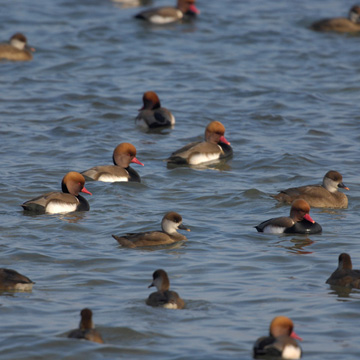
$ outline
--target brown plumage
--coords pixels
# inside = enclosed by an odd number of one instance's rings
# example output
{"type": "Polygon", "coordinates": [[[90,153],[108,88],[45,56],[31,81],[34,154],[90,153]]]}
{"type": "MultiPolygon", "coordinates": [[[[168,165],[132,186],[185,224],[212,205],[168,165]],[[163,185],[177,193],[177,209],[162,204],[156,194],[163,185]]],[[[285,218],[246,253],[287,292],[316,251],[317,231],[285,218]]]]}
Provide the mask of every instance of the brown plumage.
{"type": "Polygon", "coordinates": [[[86,308],[81,311],[80,316],[81,314],[81,320],[78,329],[73,330],[68,334],[68,338],[72,338],[83,339],[94,342],[99,343],[104,343],[104,342],[100,334],[94,327],[94,325],[92,319],[92,312],[90,309],[86,308]]]}
{"type": "Polygon", "coordinates": [[[342,176],[338,171],[331,170],[326,173],[323,179],[322,185],[310,185],[282,190],[279,194],[272,196],[278,201],[290,204],[296,199],[305,199],[311,207],[341,208],[347,208],[348,204],[348,197],[343,193],[338,191],[338,187],[348,190],[350,189],[344,185],[342,176]]]}
{"type": "Polygon", "coordinates": [[[10,38],[9,43],[0,43],[0,59],[4,59],[12,61],[27,61],[32,60],[33,56],[32,57],[31,51],[35,51],[35,49],[28,46],[26,37],[20,33],[16,33],[10,38]]]}
{"type": "Polygon", "coordinates": [[[32,281],[27,277],[23,275],[12,269],[0,268],[0,290],[9,290],[28,291],[32,290],[32,289],[34,282],[32,281]]]}

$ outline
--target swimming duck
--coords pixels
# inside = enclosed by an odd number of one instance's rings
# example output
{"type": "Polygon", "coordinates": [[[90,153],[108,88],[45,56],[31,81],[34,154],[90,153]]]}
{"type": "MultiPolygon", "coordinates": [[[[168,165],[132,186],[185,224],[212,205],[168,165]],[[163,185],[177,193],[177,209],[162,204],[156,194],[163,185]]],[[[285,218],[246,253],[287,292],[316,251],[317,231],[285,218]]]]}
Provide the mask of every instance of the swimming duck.
{"type": "Polygon", "coordinates": [[[175,118],[169,110],[161,106],[160,101],[158,96],[155,92],[151,91],[146,91],[143,96],[143,104],[144,104],[135,120],[136,125],[143,128],[147,130],[162,127],[167,127],[175,125],[175,118]]]}
{"type": "Polygon", "coordinates": [[[339,17],[339,18],[324,19],[316,22],[311,25],[311,29],[318,31],[331,31],[343,33],[350,32],[348,33],[355,32],[360,32],[360,6],[355,5],[350,9],[348,18],[339,17]]]}
{"type": "Polygon", "coordinates": [[[321,226],[312,219],[309,214],[310,210],[310,206],[305,200],[301,199],[296,199],[292,204],[289,217],[283,217],[273,218],[268,220],[261,223],[255,227],[258,232],[271,233],[279,234],[283,233],[316,234],[322,231],[321,226]]]}
{"type": "Polygon", "coordinates": [[[343,182],[342,176],[338,171],[331,170],[326,173],[323,179],[322,185],[310,185],[283,190],[278,194],[273,197],[279,201],[290,204],[296,199],[300,198],[306,200],[311,207],[341,208],[347,208],[348,204],[348,197],[343,193],[338,191],[338,188],[342,188],[346,190],[350,190],[343,182]]]}
{"type": "Polygon", "coordinates": [[[153,280],[149,287],[155,286],[158,291],[151,293],[146,301],[146,304],[155,307],[163,307],[169,309],[180,309],[184,308],[185,304],[184,300],[180,298],[177,292],[169,290],[170,284],[168,276],[166,272],[161,269],[157,269],[153,274],[153,280]]]}
{"type": "Polygon", "coordinates": [[[360,289],[360,270],[352,270],[352,263],[350,255],[346,253],[340,253],[338,261],[338,267],[327,280],[326,283],[332,285],[336,286],[340,286],[350,288],[355,288],[360,289]]]}
{"type": "Polygon", "coordinates": [[[26,211],[38,214],[50,213],[48,214],[66,213],[76,211],[88,211],[90,207],[86,199],[79,195],[80,192],[86,193],[92,195],[85,187],[85,179],[79,172],[70,172],[66,174],[62,180],[62,192],[53,192],[47,193],[31,200],[27,201],[21,205],[25,211],[26,211]]]}
{"type": "Polygon", "coordinates": [[[135,18],[141,19],[149,22],[153,24],[167,24],[175,22],[180,20],[184,18],[190,18],[197,17],[195,16],[201,12],[196,8],[195,3],[196,0],[177,0],[177,7],[164,7],[152,8],[141,12],[136,15],[135,14],[135,18]]]}
{"type": "Polygon", "coordinates": [[[169,212],[164,215],[161,223],[162,231],[152,231],[140,233],[130,233],[120,236],[112,235],[122,246],[130,248],[149,246],[164,245],[175,243],[175,242],[187,240],[185,236],[177,232],[178,229],[189,231],[191,230],[187,228],[182,224],[182,216],[175,212],[169,212]]]}
{"type": "Polygon", "coordinates": [[[295,339],[302,340],[293,330],[294,326],[292,320],[284,316],[277,316],[272,321],[270,325],[270,332],[269,336],[265,336],[258,339],[255,343],[253,349],[253,354],[254,358],[269,358],[296,359],[300,359],[302,354],[302,350],[295,339]]]}
{"type": "Polygon", "coordinates": [[[224,136],[225,132],[225,127],[220,121],[213,121],[205,128],[205,141],[201,142],[194,142],[187,145],[172,153],[170,157],[167,160],[169,164],[175,164],[180,165],[182,164],[197,165],[210,162],[218,161],[222,159],[226,159],[231,157],[233,153],[231,146],[224,136]]]}
{"type": "Polygon", "coordinates": [[[98,166],[94,167],[82,172],[81,174],[96,181],[109,182],[141,182],[140,176],[135,170],[130,167],[130,163],[135,163],[144,166],[136,157],[136,150],[135,146],[129,143],[121,143],[114,149],[113,156],[113,161],[114,165],[98,166]]]}
{"type": "Polygon", "coordinates": [[[0,268],[0,290],[12,290],[27,291],[31,291],[33,286],[34,282],[32,281],[27,277],[21,274],[14,270],[4,268],[0,268]]]}
{"type": "Polygon", "coordinates": [[[68,334],[68,338],[72,338],[83,339],[94,342],[99,343],[104,343],[104,342],[100,334],[95,328],[92,319],[92,312],[89,308],[85,308],[81,311],[80,316],[81,314],[81,320],[78,329],[73,330],[68,334]]]}
{"type": "Polygon", "coordinates": [[[0,43],[0,59],[4,59],[14,61],[27,61],[32,60],[33,57],[31,53],[35,51],[35,49],[27,45],[27,40],[24,35],[20,33],[16,33],[10,38],[9,43],[0,43]]]}

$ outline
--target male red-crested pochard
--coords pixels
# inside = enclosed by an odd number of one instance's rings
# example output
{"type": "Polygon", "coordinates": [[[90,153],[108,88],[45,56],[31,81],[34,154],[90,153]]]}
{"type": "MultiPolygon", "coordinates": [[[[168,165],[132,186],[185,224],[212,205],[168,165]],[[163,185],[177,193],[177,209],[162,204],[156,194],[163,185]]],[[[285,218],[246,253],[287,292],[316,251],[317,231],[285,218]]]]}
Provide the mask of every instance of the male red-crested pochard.
{"type": "Polygon", "coordinates": [[[32,281],[27,277],[23,275],[12,269],[0,268],[0,290],[25,291],[31,291],[33,286],[34,282],[32,281]]]}
{"type": "Polygon", "coordinates": [[[190,230],[182,224],[182,219],[181,215],[172,211],[165,214],[163,218],[161,223],[162,231],[153,231],[138,233],[129,233],[122,236],[111,235],[124,247],[132,248],[139,247],[152,246],[172,244],[179,241],[184,241],[188,239],[183,235],[177,232],[178,228],[179,229],[190,231],[190,230]]]}
{"type": "Polygon", "coordinates": [[[147,305],[155,307],[163,307],[169,309],[180,309],[184,308],[185,304],[184,300],[180,298],[177,292],[169,290],[170,284],[167,272],[161,269],[157,269],[153,274],[153,280],[149,287],[155,286],[157,289],[157,291],[150,294],[146,302],[147,305]]]}
{"type": "Polygon", "coordinates": [[[283,217],[273,218],[268,220],[261,223],[255,227],[258,232],[271,233],[279,234],[282,233],[315,234],[320,233],[322,230],[321,226],[312,219],[309,214],[310,210],[310,206],[305,200],[301,199],[296,199],[292,204],[289,217],[283,217]]]}
{"type": "Polygon", "coordinates": [[[196,0],[177,0],[177,7],[169,7],[171,6],[153,8],[143,11],[134,16],[136,18],[141,19],[149,22],[153,24],[167,24],[171,23],[187,18],[193,18],[201,12],[196,8],[195,3],[196,0]]]}
{"type": "Polygon", "coordinates": [[[4,59],[12,61],[27,61],[32,60],[33,57],[31,53],[35,51],[35,49],[27,45],[27,40],[24,35],[20,33],[16,33],[10,38],[9,43],[0,43],[0,59],[4,59]]]}
{"type": "Polygon", "coordinates": [[[205,141],[199,142],[194,142],[187,145],[172,153],[170,157],[167,160],[169,164],[175,164],[179,165],[183,164],[196,165],[217,161],[231,157],[233,153],[231,146],[224,136],[225,132],[225,127],[220,121],[213,121],[205,128],[205,141]]]}
{"type": "Polygon", "coordinates": [[[113,161],[114,165],[97,166],[82,172],[81,174],[96,181],[109,182],[141,182],[140,176],[135,170],[130,167],[130,163],[135,163],[144,166],[136,157],[136,150],[135,146],[129,143],[121,143],[114,149],[113,156],[113,161]]]}
{"type": "Polygon", "coordinates": [[[85,187],[85,179],[79,172],[69,172],[64,177],[61,184],[62,188],[62,192],[50,192],[28,201],[21,205],[25,211],[27,211],[38,214],[46,213],[51,214],[66,213],[76,211],[88,211],[90,207],[86,199],[79,195],[80,192],[86,193],[92,195],[85,187]]]}
{"type": "Polygon", "coordinates": [[[146,91],[143,96],[143,107],[139,111],[139,113],[135,120],[136,125],[146,130],[159,128],[160,127],[165,127],[174,126],[175,122],[175,118],[171,112],[167,109],[161,106],[160,101],[158,96],[155,92],[151,91],[146,91]]]}
{"type": "Polygon", "coordinates": [[[326,283],[334,286],[338,286],[350,288],[355,288],[360,289],[360,270],[352,270],[352,263],[350,255],[346,253],[340,253],[338,261],[338,267],[327,280],[326,283]]]}
{"type": "Polygon", "coordinates": [[[302,351],[296,340],[302,340],[293,330],[294,326],[292,320],[285,316],[277,316],[272,321],[270,325],[270,332],[269,336],[260,337],[255,343],[253,349],[253,354],[254,358],[266,358],[297,359],[301,359],[302,351]]]}
{"type": "Polygon", "coordinates": [[[350,189],[344,185],[342,176],[338,171],[330,170],[325,175],[323,179],[322,185],[310,185],[299,187],[286,189],[273,197],[279,201],[290,204],[296,199],[300,198],[306,200],[311,207],[341,208],[347,208],[348,204],[348,197],[343,193],[338,191],[338,187],[348,190],[350,189]]]}
{"type": "Polygon", "coordinates": [[[330,31],[343,33],[360,32],[360,6],[355,5],[350,9],[348,18],[341,17],[337,18],[324,19],[316,22],[311,25],[311,29],[318,31],[330,31]]]}
{"type": "Polygon", "coordinates": [[[68,338],[72,338],[83,339],[94,342],[99,343],[104,343],[104,342],[100,334],[95,328],[92,319],[92,312],[89,308],[85,308],[81,311],[80,316],[81,314],[81,320],[78,329],[73,330],[68,334],[68,338]]]}

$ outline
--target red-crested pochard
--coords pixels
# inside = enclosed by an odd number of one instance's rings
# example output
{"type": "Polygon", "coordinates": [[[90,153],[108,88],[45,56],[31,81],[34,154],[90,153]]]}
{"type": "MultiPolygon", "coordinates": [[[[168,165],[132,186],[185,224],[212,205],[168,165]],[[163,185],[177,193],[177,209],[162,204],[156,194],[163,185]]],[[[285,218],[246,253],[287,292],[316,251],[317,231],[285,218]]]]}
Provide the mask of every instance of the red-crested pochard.
{"type": "Polygon", "coordinates": [[[76,211],[88,211],[90,207],[86,199],[79,195],[80,192],[86,193],[92,195],[85,187],[85,179],[79,172],[69,172],[64,177],[61,184],[62,188],[62,192],[50,192],[28,201],[21,205],[25,211],[27,211],[38,214],[49,213],[49,214],[66,213],[76,211]]]}
{"type": "Polygon", "coordinates": [[[268,220],[261,223],[255,227],[258,232],[271,233],[277,234],[284,233],[314,234],[320,233],[322,230],[321,226],[312,219],[309,214],[310,210],[310,206],[305,200],[301,199],[296,199],[292,204],[289,217],[283,217],[273,218],[268,220]]]}
{"type": "Polygon", "coordinates": [[[177,0],[177,7],[169,7],[171,6],[164,7],[152,8],[141,12],[136,15],[135,14],[135,18],[142,19],[154,24],[166,24],[175,22],[180,20],[184,18],[190,18],[197,17],[195,16],[201,12],[196,8],[195,3],[196,0],[177,0]]]}
{"type": "Polygon", "coordinates": [[[167,160],[169,164],[175,164],[179,165],[183,164],[196,165],[217,161],[231,157],[233,153],[231,146],[224,136],[225,132],[225,127],[220,121],[213,121],[205,128],[205,141],[199,142],[194,142],[187,145],[172,153],[170,157],[167,160]]]}
{"type": "Polygon", "coordinates": [[[161,269],[157,269],[153,274],[153,280],[149,287],[155,286],[157,289],[157,291],[150,294],[146,302],[147,305],[155,307],[163,307],[169,309],[180,309],[184,308],[185,304],[184,300],[180,298],[177,292],[169,290],[170,284],[168,276],[166,272],[161,269]]]}
{"type": "Polygon", "coordinates": [[[0,59],[4,59],[12,61],[27,61],[32,60],[33,57],[31,53],[35,51],[35,49],[27,45],[27,40],[24,35],[20,33],[16,33],[10,38],[9,43],[0,43],[0,59]]]}
{"type": "Polygon", "coordinates": [[[311,29],[318,31],[331,31],[343,33],[360,32],[360,6],[355,5],[350,9],[348,18],[341,17],[337,18],[324,19],[316,22],[311,25],[311,29]]]}
{"type": "Polygon", "coordinates": [[[187,240],[186,236],[185,236],[177,232],[178,229],[189,231],[191,230],[187,228],[182,224],[182,219],[181,215],[175,212],[169,212],[164,215],[161,223],[162,231],[152,231],[140,233],[130,233],[120,236],[112,235],[122,246],[130,248],[150,246],[165,245],[174,243],[179,241],[183,241],[187,240]]]}
{"type": "Polygon", "coordinates": [[[338,187],[348,190],[350,189],[344,185],[342,176],[338,171],[331,170],[326,173],[323,179],[322,185],[310,185],[299,187],[286,189],[273,197],[279,201],[290,204],[296,199],[300,198],[306,200],[311,207],[341,208],[347,208],[348,204],[348,197],[343,193],[338,191],[338,187]]]}
{"type": "Polygon", "coordinates": [[[0,268],[0,290],[10,290],[15,291],[13,290],[22,291],[31,291],[33,286],[34,282],[32,281],[27,277],[21,274],[14,270],[4,268],[0,268]]]}
{"type": "Polygon", "coordinates": [[[360,270],[352,270],[352,263],[350,255],[346,253],[340,253],[338,261],[338,267],[327,280],[326,283],[335,286],[340,286],[350,288],[355,288],[360,289],[360,270]]]}
{"type": "Polygon", "coordinates": [[[81,174],[96,181],[109,182],[141,182],[140,176],[135,170],[130,167],[130,163],[135,163],[144,166],[136,157],[136,147],[129,143],[121,143],[114,149],[113,156],[113,161],[114,165],[97,166],[82,172],[81,174]]]}
{"type": "Polygon", "coordinates": [[[92,319],[92,312],[89,308],[85,308],[80,312],[81,318],[81,322],[80,320],[79,328],[71,331],[68,335],[68,338],[84,339],[90,341],[98,343],[104,343],[104,342],[100,334],[95,328],[92,319]]]}
{"type": "Polygon", "coordinates": [[[296,340],[302,340],[293,330],[294,326],[292,320],[284,316],[277,316],[272,321],[270,325],[270,332],[269,336],[265,336],[258,339],[255,343],[253,349],[253,354],[254,358],[264,358],[301,359],[302,351],[296,340]]]}
{"type": "Polygon", "coordinates": [[[146,130],[153,129],[161,127],[165,127],[174,126],[175,122],[175,118],[169,110],[161,106],[160,101],[158,96],[155,92],[151,91],[146,91],[143,96],[143,107],[139,111],[139,113],[135,120],[136,125],[146,130]]]}

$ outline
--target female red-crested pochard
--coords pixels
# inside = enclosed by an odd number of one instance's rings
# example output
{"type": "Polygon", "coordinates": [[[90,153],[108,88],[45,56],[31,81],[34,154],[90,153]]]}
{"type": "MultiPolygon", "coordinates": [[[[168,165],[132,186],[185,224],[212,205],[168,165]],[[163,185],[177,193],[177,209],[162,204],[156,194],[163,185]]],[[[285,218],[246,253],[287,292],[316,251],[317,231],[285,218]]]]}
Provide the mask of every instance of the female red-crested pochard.
{"type": "Polygon", "coordinates": [[[85,187],[85,179],[79,172],[69,172],[64,177],[61,184],[62,188],[62,192],[50,192],[28,201],[21,205],[25,211],[40,214],[46,213],[51,214],[66,213],[76,211],[88,211],[90,207],[86,199],[79,195],[80,192],[86,193],[92,195],[85,187]]]}
{"type": "Polygon", "coordinates": [[[27,45],[27,40],[24,35],[20,33],[16,33],[10,38],[9,43],[0,43],[0,59],[4,59],[12,61],[27,61],[32,60],[33,57],[31,53],[35,51],[35,49],[27,45]]]}
{"type": "Polygon", "coordinates": [[[12,269],[0,268],[0,290],[23,291],[31,291],[33,286],[34,282],[32,281],[27,277],[23,275],[12,269]]]}
{"type": "Polygon", "coordinates": [[[352,263],[350,255],[346,253],[341,253],[339,256],[338,267],[327,280],[326,283],[334,286],[338,286],[350,288],[355,288],[360,289],[360,270],[352,270],[352,263]]]}
{"type": "Polygon", "coordinates": [[[195,3],[196,0],[177,0],[177,7],[164,7],[152,8],[141,12],[136,15],[135,14],[135,18],[141,19],[149,22],[153,24],[167,24],[172,23],[186,18],[190,18],[197,17],[195,16],[201,12],[196,8],[195,3]]]}
{"type": "Polygon", "coordinates": [[[135,163],[144,166],[136,157],[136,150],[135,146],[129,143],[121,143],[114,149],[113,156],[113,161],[114,165],[98,166],[88,169],[80,174],[97,181],[108,182],[141,182],[140,176],[135,170],[130,167],[130,163],[135,163]]]}
{"type": "Polygon", "coordinates": [[[341,208],[347,208],[348,204],[348,197],[343,193],[338,191],[338,187],[348,190],[350,189],[344,185],[342,176],[338,171],[331,170],[326,173],[323,179],[322,185],[310,185],[299,187],[286,189],[273,197],[279,201],[290,204],[296,199],[300,198],[306,200],[311,207],[341,208]]]}
{"type": "Polygon", "coordinates": [[[81,322],[80,320],[79,328],[71,331],[68,335],[68,338],[72,338],[83,339],[98,343],[104,343],[104,342],[100,334],[95,328],[92,319],[92,312],[89,308],[85,308],[80,312],[81,318],[81,322]]]}
{"type": "Polygon", "coordinates": [[[305,200],[301,199],[296,199],[292,204],[289,217],[283,217],[273,218],[268,220],[261,223],[255,227],[258,232],[271,233],[277,234],[284,233],[313,234],[321,233],[322,229],[321,226],[312,219],[309,214],[310,210],[310,206],[305,200]]]}
{"type": "Polygon", "coordinates": [[[175,118],[169,110],[161,106],[160,101],[158,96],[155,92],[151,91],[146,91],[143,96],[143,107],[139,111],[139,113],[135,120],[136,125],[146,130],[159,128],[160,127],[170,127],[174,126],[175,122],[175,118]]]}
{"type": "Polygon", "coordinates": [[[224,159],[230,158],[233,153],[231,146],[224,136],[225,132],[225,127],[220,121],[213,121],[205,128],[205,141],[201,142],[194,142],[187,145],[172,153],[170,157],[167,160],[169,164],[174,164],[181,165],[183,164],[196,165],[218,161],[224,159]]]}
{"type": "Polygon", "coordinates": [[[172,244],[179,241],[184,241],[188,239],[183,235],[177,232],[178,228],[179,229],[190,231],[190,230],[182,224],[182,219],[181,215],[172,211],[165,214],[163,218],[161,223],[162,231],[153,231],[138,233],[129,233],[122,236],[111,235],[124,247],[132,248],[139,247],[152,246],[172,244]]]}
{"type": "Polygon", "coordinates": [[[360,6],[355,5],[350,9],[348,18],[341,17],[337,18],[324,19],[316,22],[311,25],[311,29],[318,31],[330,31],[343,33],[360,32],[360,6]]]}
{"type": "Polygon", "coordinates": [[[269,336],[265,336],[258,339],[255,343],[253,349],[253,354],[254,358],[266,358],[297,359],[301,359],[302,351],[296,340],[302,340],[293,330],[294,326],[292,320],[285,316],[277,316],[272,321],[270,325],[270,332],[269,336]]]}
{"type": "Polygon", "coordinates": [[[157,289],[157,291],[150,294],[146,302],[147,305],[155,307],[163,307],[169,309],[180,309],[184,308],[185,304],[184,300],[180,298],[177,292],[169,290],[170,284],[167,272],[161,269],[157,269],[153,274],[153,280],[149,287],[155,286],[157,289]]]}

